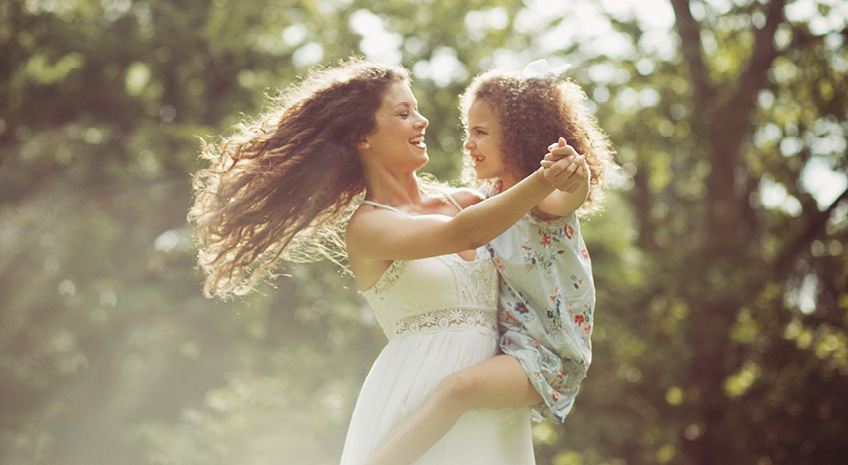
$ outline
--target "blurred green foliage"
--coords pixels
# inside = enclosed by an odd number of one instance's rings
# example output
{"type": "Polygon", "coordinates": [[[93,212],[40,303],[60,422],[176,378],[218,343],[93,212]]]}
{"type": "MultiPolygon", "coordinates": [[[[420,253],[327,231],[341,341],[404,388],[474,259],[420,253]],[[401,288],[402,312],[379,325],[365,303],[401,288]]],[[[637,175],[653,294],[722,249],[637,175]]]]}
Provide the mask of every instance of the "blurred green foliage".
{"type": "Polygon", "coordinates": [[[302,77],[310,66],[360,53],[398,61],[412,68],[422,113],[429,118],[430,173],[454,180],[462,169],[456,97],[471,76],[498,63],[522,64],[541,56],[575,64],[572,77],[584,87],[601,123],[617,145],[621,167],[605,211],[584,223],[599,290],[594,364],[573,413],[562,427],[544,423],[533,426],[538,463],[556,465],[634,464],[837,464],[848,454],[848,284],[848,203],[845,192],[848,79],[848,12],[838,0],[653,1],[646,13],[610,8],[610,2],[456,1],[273,0],[258,2],[227,0],[6,0],[0,3],[0,458],[3,465],[140,463],[161,464],[329,464],[337,462],[359,385],[385,340],[349,277],[325,263],[286,267],[287,274],[240,302],[220,303],[202,298],[185,216],[191,200],[190,175],[197,170],[198,138],[224,133],[238,121],[261,110],[265,95],[302,77]]]}

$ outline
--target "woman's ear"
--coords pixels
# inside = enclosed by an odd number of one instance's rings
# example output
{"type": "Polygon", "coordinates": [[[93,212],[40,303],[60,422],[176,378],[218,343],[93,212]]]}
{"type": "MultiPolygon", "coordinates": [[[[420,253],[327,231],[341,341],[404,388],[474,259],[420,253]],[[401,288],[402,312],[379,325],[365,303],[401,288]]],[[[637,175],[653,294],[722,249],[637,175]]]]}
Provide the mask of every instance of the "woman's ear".
{"type": "Polygon", "coordinates": [[[356,142],[356,147],[359,149],[370,149],[370,145],[365,139],[361,139],[356,142]]]}

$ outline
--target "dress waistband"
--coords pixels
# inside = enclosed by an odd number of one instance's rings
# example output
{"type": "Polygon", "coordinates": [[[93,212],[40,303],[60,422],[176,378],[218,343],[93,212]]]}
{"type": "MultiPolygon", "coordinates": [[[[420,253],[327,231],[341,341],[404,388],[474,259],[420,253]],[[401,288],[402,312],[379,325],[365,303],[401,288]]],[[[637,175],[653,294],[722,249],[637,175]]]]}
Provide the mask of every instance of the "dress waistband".
{"type": "Polygon", "coordinates": [[[471,308],[452,308],[406,317],[389,323],[383,328],[386,335],[390,340],[413,334],[422,334],[469,329],[475,329],[487,334],[497,337],[498,331],[496,311],[471,308]]]}

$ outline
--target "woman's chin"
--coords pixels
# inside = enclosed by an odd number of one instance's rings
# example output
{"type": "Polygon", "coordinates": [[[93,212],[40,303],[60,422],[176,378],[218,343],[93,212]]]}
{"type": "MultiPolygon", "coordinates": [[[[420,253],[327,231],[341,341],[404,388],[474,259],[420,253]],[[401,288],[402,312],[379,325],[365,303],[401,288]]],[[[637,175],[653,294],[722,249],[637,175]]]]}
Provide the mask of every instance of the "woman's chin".
{"type": "Polygon", "coordinates": [[[423,168],[429,161],[429,157],[426,152],[424,152],[421,157],[420,162],[419,160],[418,167],[414,169],[417,170],[423,168]]]}

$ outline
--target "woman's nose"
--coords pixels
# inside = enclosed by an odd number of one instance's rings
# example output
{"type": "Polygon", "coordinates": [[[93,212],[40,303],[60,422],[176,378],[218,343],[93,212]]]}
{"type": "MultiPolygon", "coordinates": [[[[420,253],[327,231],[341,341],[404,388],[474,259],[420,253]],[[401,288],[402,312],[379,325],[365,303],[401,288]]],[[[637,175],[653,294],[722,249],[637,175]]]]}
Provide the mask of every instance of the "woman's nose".
{"type": "Polygon", "coordinates": [[[465,138],[464,145],[463,145],[466,150],[470,152],[473,147],[473,144],[471,140],[471,138],[470,136],[465,138]]]}
{"type": "Polygon", "coordinates": [[[417,113],[418,117],[417,125],[420,127],[424,128],[428,126],[430,124],[429,123],[428,119],[419,113],[417,113]]]}

